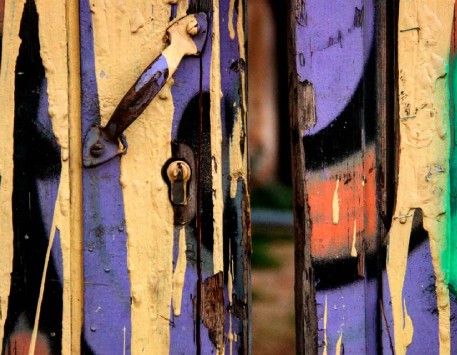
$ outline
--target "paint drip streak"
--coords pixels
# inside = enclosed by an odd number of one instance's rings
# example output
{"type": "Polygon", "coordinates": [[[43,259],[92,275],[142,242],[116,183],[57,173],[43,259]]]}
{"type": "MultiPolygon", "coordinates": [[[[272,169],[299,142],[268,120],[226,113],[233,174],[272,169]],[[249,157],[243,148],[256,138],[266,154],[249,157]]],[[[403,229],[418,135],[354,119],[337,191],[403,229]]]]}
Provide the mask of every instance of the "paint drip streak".
{"type": "Polygon", "coordinates": [[[198,148],[197,171],[197,214],[196,218],[197,240],[197,295],[196,310],[197,308],[196,317],[196,339],[197,355],[201,355],[201,327],[202,285],[203,284],[202,275],[202,223],[200,210],[202,210],[202,184],[201,182],[203,174],[202,166],[203,146],[203,58],[200,56],[200,69],[199,92],[199,110],[198,133],[198,148]]]}
{"type": "Polygon", "coordinates": [[[33,328],[29,350],[28,355],[35,355],[35,349],[38,332],[39,323],[44,292],[47,272],[51,253],[52,248],[57,230],[56,226],[54,221],[53,223],[49,239],[48,246],[46,252],[45,259],[40,287],[39,294],[33,328]]]}
{"type": "Polygon", "coordinates": [[[223,199],[222,176],[222,137],[221,106],[222,90],[221,86],[220,51],[220,13],[219,0],[213,0],[213,30],[212,45],[210,95],[211,104],[210,111],[211,135],[212,174],[213,180],[213,237],[214,241],[213,252],[213,270],[214,274],[223,271],[223,199]]]}
{"type": "Polygon", "coordinates": [[[446,240],[449,199],[449,192],[447,184],[449,167],[447,157],[450,142],[447,130],[448,113],[446,90],[448,77],[446,61],[449,57],[454,7],[454,1],[444,0],[418,0],[410,1],[402,0],[399,7],[398,58],[399,80],[398,84],[400,117],[408,117],[414,114],[414,119],[404,119],[400,121],[400,146],[398,182],[395,216],[408,216],[403,218],[393,218],[389,234],[390,238],[387,256],[387,271],[392,308],[395,351],[397,355],[405,355],[414,339],[414,326],[407,310],[406,299],[403,294],[412,222],[412,218],[408,215],[417,208],[421,208],[423,213],[423,227],[428,233],[434,273],[438,315],[438,323],[439,351],[442,355],[450,353],[450,308],[449,291],[443,268],[443,252],[446,240]],[[442,172],[432,174],[430,169],[434,166],[442,167],[442,172]]]}
{"type": "Polygon", "coordinates": [[[324,338],[323,343],[324,347],[322,355],[328,355],[328,347],[327,330],[328,312],[328,302],[327,295],[325,295],[324,314],[324,320],[323,318],[324,326],[324,338]]]}
{"type": "MultiPolygon", "coordinates": [[[[39,21],[39,27],[40,53],[45,71],[47,83],[48,111],[52,124],[52,129],[61,151],[61,161],[62,165],[58,190],[54,212],[53,223],[59,232],[62,261],[62,287],[63,293],[62,308],[62,353],[69,353],[72,345],[71,335],[72,323],[71,314],[72,305],[71,288],[71,258],[70,217],[71,209],[69,140],[70,135],[69,126],[69,94],[68,39],[67,29],[68,21],[66,16],[67,10],[65,1],[55,3],[42,0],[35,0],[39,21]],[[55,28],[63,29],[56,33],[55,28]]],[[[38,317],[35,321],[39,321],[39,312],[37,312],[38,317]]],[[[74,132],[77,138],[79,133],[74,132]]],[[[52,244],[51,236],[49,243],[52,244]]]]}

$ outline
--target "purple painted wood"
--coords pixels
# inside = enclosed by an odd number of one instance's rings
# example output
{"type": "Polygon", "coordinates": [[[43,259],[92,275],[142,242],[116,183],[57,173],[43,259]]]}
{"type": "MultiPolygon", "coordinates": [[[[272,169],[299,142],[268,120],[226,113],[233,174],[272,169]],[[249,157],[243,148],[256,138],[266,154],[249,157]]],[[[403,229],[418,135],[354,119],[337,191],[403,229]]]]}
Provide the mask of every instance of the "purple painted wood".
{"type": "MultiPolygon", "coordinates": [[[[414,325],[414,331],[412,343],[408,348],[408,353],[415,354],[427,353],[428,354],[439,354],[438,321],[438,313],[435,286],[435,277],[431,260],[430,247],[428,237],[416,247],[411,248],[407,262],[407,267],[403,293],[405,299],[408,307],[408,312],[414,325]]],[[[394,343],[392,312],[388,282],[386,272],[383,272],[383,299],[384,311],[382,339],[384,352],[387,353],[392,347],[394,343]]],[[[457,300],[455,295],[450,292],[451,312],[451,354],[455,354],[457,347],[457,300]]],[[[417,230],[413,237],[418,238],[417,230]]]]}
{"type": "MultiPolygon", "coordinates": [[[[28,0],[23,7],[18,8],[17,16],[22,19],[19,36],[21,40],[18,56],[15,60],[15,70],[4,74],[13,78],[15,83],[14,104],[14,133],[14,158],[13,194],[12,198],[14,237],[13,245],[14,251],[13,268],[11,276],[11,286],[8,302],[8,311],[1,315],[6,318],[3,342],[4,353],[12,353],[18,349],[28,347],[35,318],[46,252],[48,246],[61,170],[61,161],[60,148],[53,133],[51,120],[48,111],[47,83],[41,58],[38,31],[38,15],[34,1],[28,0]]],[[[60,245],[60,234],[57,230],[52,248],[52,257],[47,268],[39,327],[40,336],[37,340],[36,349],[57,353],[61,353],[62,329],[62,255],[60,245]]],[[[0,37],[2,32],[4,1],[0,1],[0,37]]]]}
{"type": "MultiPolygon", "coordinates": [[[[130,315],[130,284],[127,266],[127,251],[123,197],[119,179],[120,175],[120,158],[117,157],[103,165],[92,168],[84,169],[83,176],[84,249],[84,319],[83,340],[87,351],[91,351],[96,354],[130,353],[131,324],[130,315]]],[[[100,123],[97,88],[95,76],[93,38],[91,13],[88,0],[80,0],[81,58],[82,102],[82,137],[85,137],[91,127],[100,123]]]]}
{"type": "MultiPolygon", "coordinates": [[[[229,195],[230,185],[228,163],[229,159],[228,144],[236,117],[236,108],[240,106],[241,74],[245,64],[240,65],[240,52],[237,38],[230,40],[228,28],[229,1],[220,1],[221,60],[222,88],[224,97],[222,101],[223,161],[224,224],[224,300],[225,318],[224,345],[228,351],[230,345],[227,337],[231,321],[232,332],[238,334],[238,340],[232,343],[233,353],[248,353],[250,348],[250,327],[248,323],[250,302],[248,286],[249,280],[249,271],[250,239],[246,196],[247,188],[242,181],[238,183],[238,192],[235,199],[231,199],[229,195]],[[228,244],[232,250],[234,270],[233,304],[229,304],[227,277],[230,263],[228,259],[228,244]]],[[[201,178],[203,187],[202,196],[203,201],[201,210],[203,235],[202,243],[198,246],[198,232],[194,223],[186,227],[187,266],[182,302],[181,317],[173,317],[171,332],[170,353],[178,353],[193,346],[199,341],[198,347],[202,353],[217,352],[214,340],[203,322],[193,325],[197,289],[200,285],[197,264],[197,249],[201,247],[201,272],[200,279],[204,282],[213,276],[212,233],[212,178],[205,173],[201,178]],[[196,326],[200,328],[198,332],[200,339],[195,339],[196,326]]],[[[175,108],[172,135],[172,141],[187,144],[194,152],[196,159],[199,151],[198,132],[198,118],[200,114],[200,99],[202,106],[203,130],[202,155],[200,161],[203,171],[211,171],[211,154],[209,134],[209,107],[210,71],[212,51],[212,38],[209,36],[201,58],[185,58],[175,74],[172,90],[175,108]]],[[[177,235],[180,227],[176,227],[174,248],[175,262],[177,255],[177,235]]],[[[238,19],[235,13],[234,24],[238,19]]]]}
{"type": "MultiPolygon", "coordinates": [[[[229,156],[227,151],[223,151],[223,171],[224,207],[224,239],[228,239],[224,245],[224,255],[229,253],[230,260],[225,256],[224,270],[227,280],[229,268],[233,277],[233,291],[231,297],[233,303],[229,302],[228,293],[226,299],[226,319],[225,328],[228,335],[231,326],[231,332],[238,335],[238,341],[233,342],[233,352],[243,354],[251,353],[251,322],[250,265],[251,248],[249,198],[246,180],[239,180],[237,184],[237,192],[234,200],[230,196],[230,173],[228,169],[229,156]]],[[[248,110],[245,106],[247,99],[247,84],[242,82],[245,74],[247,80],[247,67],[246,58],[240,58],[240,54],[243,50],[240,46],[240,33],[236,32],[234,40],[230,39],[229,26],[229,1],[221,1],[220,7],[221,11],[221,60],[222,90],[224,94],[222,107],[223,119],[223,147],[229,146],[229,141],[234,134],[233,129],[238,120],[242,120],[244,116],[237,116],[237,110],[248,110]]],[[[235,28],[242,15],[238,9],[243,8],[243,14],[246,14],[247,1],[239,0],[241,4],[237,10],[235,6],[233,21],[235,28]]],[[[241,152],[243,156],[247,155],[247,142],[242,142],[241,152]]],[[[243,122],[241,135],[247,137],[247,125],[243,122]]]]}
{"type": "MultiPolygon", "coordinates": [[[[224,273],[213,275],[213,263],[212,176],[206,172],[211,171],[211,150],[209,112],[210,106],[209,96],[212,49],[211,36],[206,44],[201,57],[184,57],[175,74],[172,92],[175,110],[171,135],[172,142],[185,144],[191,148],[204,173],[201,177],[201,239],[194,219],[186,227],[175,226],[173,260],[175,266],[179,253],[179,232],[185,228],[187,267],[185,275],[180,316],[175,316],[171,304],[170,313],[170,353],[212,353],[222,346],[229,346],[228,332],[230,321],[232,331],[238,335],[233,343],[233,353],[248,353],[250,346],[248,321],[249,313],[249,267],[250,243],[247,186],[240,181],[237,197],[233,199],[229,197],[230,180],[228,144],[237,115],[233,103],[240,105],[241,72],[244,68],[244,63],[238,66],[240,54],[237,39],[230,39],[227,26],[230,1],[221,1],[221,67],[224,98],[222,108],[223,146],[223,191],[225,204],[224,225],[224,273]],[[222,328],[211,328],[200,313],[206,307],[215,307],[222,312],[222,328]],[[234,264],[233,304],[229,304],[228,285],[227,281],[228,267],[234,264]],[[202,119],[202,140],[199,141],[199,120],[200,114],[202,119]],[[231,244],[233,263],[228,258],[228,244],[231,244]],[[214,299],[208,295],[219,294],[214,299]],[[204,290],[215,290],[209,293],[204,290]]],[[[130,288],[126,262],[127,258],[122,193],[119,183],[119,157],[97,167],[86,168],[84,172],[84,243],[85,311],[84,338],[87,348],[98,354],[122,350],[122,331],[126,328],[127,350],[129,354],[130,328],[130,288]]],[[[83,120],[83,140],[91,126],[100,123],[94,65],[93,37],[88,0],[81,0],[81,36],[83,120]]],[[[212,23],[211,12],[208,21],[212,23]]]]}
{"type": "MultiPolygon", "coordinates": [[[[375,12],[374,1],[357,0],[326,2],[315,0],[306,1],[298,0],[293,2],[290,11],[296,25],[293,29],[295,38],[293,53],[289,53],[295,66],[295,83],[300,89],[297,99],[297,111],[290,114],[301,114],[305,162],[305,171],[307,184],[306,203],[309,207],[310,223],[306,242],[300,242],[304,235],[296,235],[298,248],[310,243],[314,270],[296,270],[297,274],[305,273],[310,280],[296,279],[298,283],[312,283],[314,271],[315,278],[318,327],[318,339],[319,353],[332,353],[339,349],[352,354],[375,353],[379,350],[378,333],[379,318],[378,305],[379,291],[377,277],[376,258],[372,258],[380,235],[378,217],[376,210],[377,190],[368,188],[376,185],[375,154],[376,126],[376,115],[372,114],[376,98],[367,91],[366,87],[374,87],[375,83],[367,73],[373,70],[373,44],[375,33],[375,12]],[[367,212],[372,204],[374,213],[367,212]]],[[[313,339],[300,340],[312,348],[313,339]]],[[[305,218],[308,212],[302,211],[298,219],[305,218]]],[[[297,319],[307,325],[312,324],[310,320],[297,319]]],[[[302,295],[299,305],[303,306],[306,296],[302,295]]],[[[297,313],[298,317],[303,317],[303,313],[297,313]]]]}

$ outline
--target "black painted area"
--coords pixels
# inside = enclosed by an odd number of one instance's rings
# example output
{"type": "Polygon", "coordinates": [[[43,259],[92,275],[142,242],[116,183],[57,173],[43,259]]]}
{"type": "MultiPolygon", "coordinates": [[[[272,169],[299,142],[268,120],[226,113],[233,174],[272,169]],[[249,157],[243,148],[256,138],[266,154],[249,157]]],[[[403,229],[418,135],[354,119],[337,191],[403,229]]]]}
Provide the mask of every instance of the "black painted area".
{"type": "Polygon", "coordinates": [[[376,85],[372,85],[375,81],[375,52],[373,49],[367,62],[363,78],[359,83],[349,103],[341,113],[330,125],[314,135],[303,137],[306,157],[306,168],[311,170],[323,168],[341,161],[362,150],[362,138],[368,144],[375,141],[377,132],[376,103],[376,85]]]}
{"type": "MultiPolygon", "coordinates": [[[[47,93],[43,91],[44,71],[39,52],[40,48],[38,34],[38,14],[33,0],[28,0],[25,5],[20,31],[21,44],[16,65],[15,86],[14,150],[13,226],[14,230],[14,253],[12,279],[8,311],[5,328],[4,351],[7,351],[9,337],[16,335],[21,331],[27,333],[32,332],[48,240],[42,211],[51,209],[55,206],[43,206],[40,202],[38,192],[38,181],[46,181],[52,184],[51,192],[56,195],[61,167],[60,152],[54,137],[38,117],[39,99],[47,93]]],[[[62,288],[52,259],[48,268],[39,326],[40,333],[44,335],[53,354],[61,354],[62,304],[62,288]]]]}
{"type": "MultiPolygon", "coordinates": [[[[210,97],[209,93],[202,93],[202,116],[203,122],[202,143],[202,155],[199,160],[199,129],[198,125],[200,112],[200,94],[190,100],[184,112],[178,129],[177,138],[177,142],[187,144],[192,150],[196,159],[201,165],[202,176],[200,180],[202,195],[201,211],[196,211],[201,214],[202,232],[202,243],[205,248],[212,252],[213,248],[213,203],[212,196],[213,192],[212,181],[212,162],[211,147],[210,124],[210,97]]],[[[195,228],[195,218],[192,224],[195,228]]]]}

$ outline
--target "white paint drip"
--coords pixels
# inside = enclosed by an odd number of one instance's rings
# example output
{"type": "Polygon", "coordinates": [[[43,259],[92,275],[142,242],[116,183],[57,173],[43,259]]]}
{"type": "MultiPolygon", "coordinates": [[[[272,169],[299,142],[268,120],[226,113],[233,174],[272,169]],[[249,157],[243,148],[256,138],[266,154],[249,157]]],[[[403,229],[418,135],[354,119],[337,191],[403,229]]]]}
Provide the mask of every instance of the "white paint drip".
{"type": "Polygon", "coordinates": [[[244,165],[243,158],[240,145],[241,145],[242,135],[242,130],[243,120],[242,113],[240,108],[238,108],[236,121],[234,124],[232,136],[230,139],[230,144],[229,148],[230,154],[229,158],[230,162],[230,195],[233,200],[236,196],[237,192],[238,182],[240,179],[244,179],[244,165]]]}
{"type": "Polygon", "coordinates": [[[210,78],[210,99],[211,103],[210,107],[211,137],[212,172],[213,184],[213,194],[212,198],[213,202],[213,270],[214,274],[223,271],[223,207],[224,203],[223,199],[222,176],[222,124],[221,109],[222,89],[221,85],[220,30],[220,13],[219,0],[213,0],[213,33],[210,78]]]}
{"type": "MultiPolygon", "coordinates": [[[[233,268],[234,268],[232,255],[231,250],[231,246],[229,243],[229,257],[228,280],[228,284],[227,289],[229,301],[229,306],[232,306],[233,300],[233,268]]],[[[233,345],[234,337],[232,325],[232,307],[229,307],[229,331],[227,335],[227,338],[229,342],[229,354],[232,355],[233,353],[233,345]]]]}
{"type": "Polygon", "coordinates": [[[332,209],[333,213],[332,217],[332,221],[335,225],[339,223],[339,214],[340,210],[339,205],[339,199],[338,195],[339,185],[340,180],[341,179],[337,178],[336,183],[332,204],[332,209]]]}
{"type": "Polygon", "coordinates": [[[351,256],[353,257],[357,257],[358,255],[356,247],[357,228],[356,220],[354,220],[353,238],[351,252],[351,256]]]}
{"type": "Polygon", "coordinates": [[[343,332],[341,329],[340,333],[336,346],[335,355],[341,355],[342,346],[343,332]]]}
{"type": "Polygon", "coordinates": [[[124,327],[123,330],[123,355],[126,355],[126,327],[124,327]]]}
{"type": "Polygon", "coordinates": [[[235,37],[235,33],[233,21],[234,10],[235,4],[235,0],[230,0],[229,6],[228,21],[228,27],[230,39],[233,40],[235,37]]]}
{"type": "Polygon", "coordinates": [[[57,230],[55,223],[53,222],[51,229],[48,245],[46,253],[42,276],[41,281],[37,306],[34,322],[34,325],[32,333],[28,355],[35,355],[35,350],[37,337],[42,303],[44,294],[45,284],[48,266],[52,248],[55,237],[57,230]]]}
{"type": "Polygon", "coordinates": [[[328,355],[328,347],[327,332],[327,328],[328,310],[328,304],[327,295],[325,295],[324,315],[324,341],[323,343],[324,347],[322,355],[328,355]]]}
{"type": "Polygon", "coordinates": [[[186,248],[186,232],[185,227],[181,227],[179,233],[178,256],[175,269],[173,273],[173,297],[173,311],[175,316],[177,317],[181,315],[181,310],[183,290],[187,265],[186,248]]]}

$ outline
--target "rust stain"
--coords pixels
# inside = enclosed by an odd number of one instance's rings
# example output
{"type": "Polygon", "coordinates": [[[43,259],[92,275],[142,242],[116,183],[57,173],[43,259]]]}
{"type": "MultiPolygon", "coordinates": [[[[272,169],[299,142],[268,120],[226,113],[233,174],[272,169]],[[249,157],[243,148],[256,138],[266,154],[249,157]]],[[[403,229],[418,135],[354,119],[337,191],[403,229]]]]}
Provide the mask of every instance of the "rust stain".
{"type": "Polygon", "coordinates": [[[219,352],[223,351],[224,343],[224,328],[225,320],[223,272],[218,272],[218,273],[208,278],[203,282],[202,287],[201,318],[208,331],[209,337],[219,352]]]}

